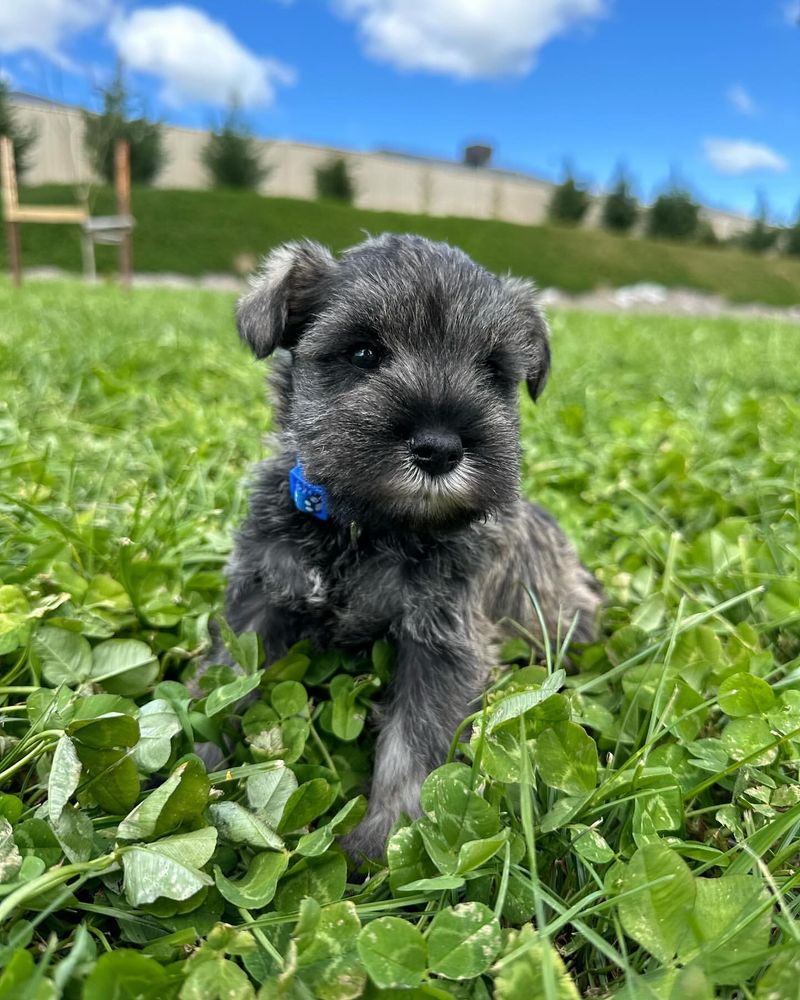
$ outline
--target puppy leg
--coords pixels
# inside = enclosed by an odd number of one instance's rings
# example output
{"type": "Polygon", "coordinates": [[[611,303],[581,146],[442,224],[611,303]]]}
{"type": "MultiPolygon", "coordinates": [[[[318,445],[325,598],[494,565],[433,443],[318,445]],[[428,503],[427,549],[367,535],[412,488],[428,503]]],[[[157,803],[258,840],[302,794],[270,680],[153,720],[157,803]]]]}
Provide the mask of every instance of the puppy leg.
{"type": "MultiPolygon", "coordinates": [[[[261,579],[254,576],[245,577],[241,575],[230,579],[225,598],[224,614],[225,620],[236,635],[249,631],[255,631],[263,640],[265,651],[265,662],[269,664],[283,657],[293,643],[299,639],[301,626],[300,615],[290,608],[277,605],[265,590],[261,579]]],[[[222,664],[232,667],[239,674],[241,667],[232,659],[223,642],[218,628],[214,622],[211,629],[213,643],[188,686],[194,698],[203,697],[199,682],[211,665],[222,664]]]]}
{"type": "Polygon", "coordinates": [[[396,638],[396,659],[394,673],[386,702],[380,709],[376,759],[367,815],[361,824],[345,839],[345,847],[352,856],[378,857],[382,854],[390,828],[402,811],[414,817],[420,814],[419,791],[426,776],[445,761],[452,737],[459,723],[471,712],[483,686],[485,671],[478,649],[461,635],[452,635],[448,641],[424,641],[402,632],[396,638]]]}
{"type": "MultiPolygon", "coordinates": [[[[237,552],[230,564],[228,573],[229,579],[225,601],[225,620],[236,635],[253,630],[263,639],[266,665],[284,657],[291,645],[302,637],[303,616],[299,610],[288,603],[289,599],[300,600],[298,591],[304,582],[306,597],[317,581],[308,573],[303,574],[296,560],[291,559],[286,545],[263,547],[255,565],[237,552]]],[[[226,664],[240,674],[241,668],[233,660],[222,642],[218,629],[213,628],[213,647],[187,686],[194,697],[200,699],[205,693],[198,683],[211,665],[226,664]]],[[[216,743],[195,744],[195,751],[203,760],[209,770],[218,768],[226,758],[226,752],[216,743]]],[[[236,704],[234,714],[239,715],[258,698],[258,692],[254,692],[236,704]]],[[[227,742],[231,750],[230,736],[227,742]]]]}
{"type": "MultiPolygon", "coordinates": [[[[261,638],[264,645],[266,664],[272,663],[284,656],[293,642],[298,641],[300,628],[299,616],[289,608],[276,605],[264,591],[260,581],[249,581],[245,587],[240,582],[228,588],[225,605],[225,619],[234,633],[238,635],[248,631],[255,631],[261,638]]],[[[214,650],[222,653],[223,658],[213,661],[221,663],[231,662],[220,641],[214,650]]],[[[239,666],[232,664],[237,670],[239,666]]]]}
{"type": "Polygon", "coordinates": [[[292,644],[303,637],[303,621],[308,626],[316,609],[324,606],[327,598],[326,589],[320,572],[308,563],[295,546],[285,540],[259,537],[256,544],[243,534],[240,545],[229,565],[225,607],[226,619],[234,632],[256,631],[264,640],[267,664],[281,658],[292,644]]]}

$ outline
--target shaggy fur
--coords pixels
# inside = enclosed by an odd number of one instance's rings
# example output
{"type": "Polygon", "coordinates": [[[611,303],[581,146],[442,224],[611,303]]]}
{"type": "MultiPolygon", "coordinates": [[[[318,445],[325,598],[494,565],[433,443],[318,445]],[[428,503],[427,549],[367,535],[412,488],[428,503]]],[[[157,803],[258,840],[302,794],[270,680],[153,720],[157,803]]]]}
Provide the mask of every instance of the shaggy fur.
{"type": "Polygon", "coordinates": [[[419,813],[418,790],[427,773],[442,762],[456,726],[475,707],[486,680],[501,620],[518,622],[535,635],[541,631],[528,591],[536,595],[552,643],[575,622],[574,639],[591,640],[600,590],[553,519],[519,497],[518,383],[524,379],[534,399],[542,391],[549,367],[548,331],[528,282],[491,275],[456,248],[417,237],[385,235],[347,251],[337,260],[320,245],[304,241],[275,249],[236,313],[241,336],[260,359],[277,351],[271,380],[280,432],[277,453],[258,468],[247,517],[228,568],[226,618],[235,631],[256,630],[264,639],[269,661],[282,656],[293,642],[308,637],[320,646],[365,650],[377,638],[388,637],[396,649],[393,679],[378,713],[379,736],[368,814],[347,842],[350,852],[378,856],[399,813],[419,813]],[[299,457],[308,481],[326,487],[331,518],[324,522],[296,510],[290,496],[287,476],[299,457]],[[431,456],[445,466],[431,472],[431,456]],[[365,351],[371,367],[359,366],[365,351]]]}

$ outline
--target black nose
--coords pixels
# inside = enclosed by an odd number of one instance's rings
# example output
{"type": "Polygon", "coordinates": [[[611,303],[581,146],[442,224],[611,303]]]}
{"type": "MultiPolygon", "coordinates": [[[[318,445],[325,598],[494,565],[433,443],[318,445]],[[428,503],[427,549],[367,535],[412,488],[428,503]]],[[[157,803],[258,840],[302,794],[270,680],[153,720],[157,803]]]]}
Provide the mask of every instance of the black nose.
{"type": "Polygon", "coordinates": [[[411,438],[409,442],[412,458],[417,466],[432,476],[442,475],[454,469],[463,458],[463,447],[461,439],[458,435],[450,431],[436,429],[417,432],[411,438]]]}

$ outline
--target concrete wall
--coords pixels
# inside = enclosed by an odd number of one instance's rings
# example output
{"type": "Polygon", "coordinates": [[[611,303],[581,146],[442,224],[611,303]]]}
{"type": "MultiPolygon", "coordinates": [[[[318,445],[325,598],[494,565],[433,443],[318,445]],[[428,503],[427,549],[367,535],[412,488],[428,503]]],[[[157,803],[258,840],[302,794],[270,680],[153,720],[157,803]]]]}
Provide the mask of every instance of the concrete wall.
{"type": "Polygon", "coordinates": [[[14,97],[11,102],[16,120],[26,126],[32,125],[36,130],[38,138],[29,157],[31,165],[24,178],[26,184],[35,185],[46,183],[85,183],[95,179],[85,153],[83,141],[83,118],[80,109],[63,106],[56,108],[43,104],[26,103],[14,97]]]}
{"type": "MultiPolygon", "coordinates": [[[[421,214],[503,220],[520,224],[536,225],[544,221],[553,187],[552,183],[527,175],[491,169],[476,169],[449,162],[391,154],[354,152],[281,140],[258,140],[263,161],[270,169],[260,189],[262,194],[307,199],[315,198],[315,168],[337,156],[345,157],[354,182],[358,208],[421,214]]],[[[83,147],[83,115],[80,109],[14,94],[11,102],[21,123],[35,125],[39,137],[25,182],[32,185],[51,183],[83,184],[94,179],[83,147]]],[[[154,183],[163,188],[202,189],[210,185],[200,154],[208,138],[208,132],[164,125],[166,164],[154,183]]],[[[745,231],[752,222],[746,217],[705,208],[704,214],[721,240],[745,231]]],[[[598,225],[601,201],[594,199],[585,224],[598,225]]]]}

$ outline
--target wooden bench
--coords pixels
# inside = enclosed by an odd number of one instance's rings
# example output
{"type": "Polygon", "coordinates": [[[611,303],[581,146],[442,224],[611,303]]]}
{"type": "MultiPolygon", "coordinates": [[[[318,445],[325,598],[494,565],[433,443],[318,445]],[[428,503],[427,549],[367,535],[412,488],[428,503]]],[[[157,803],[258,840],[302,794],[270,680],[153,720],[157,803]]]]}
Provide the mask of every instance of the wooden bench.
{"type": "Polygon", "coordinates": [[[115,149],[115,184],[118,214],[113,216],[92,217],[87,207],[60,205],[19,205],[13,145],[9,136],[0,136],[0,188],[7,233],[11,273],[16,286],[22,285],[21,245],[19,227],[22,223],[45,224],[73,224],[81,226],[81,244],[84,272],[88,278],[94,279],[96,275],[94,243],[108,243],[120,246],[120,274],[124,284],[129,285],[131,280],[131,236],[134,220],[130,213],[130,181],[129,144],[123,140],[118,140],[115,149]]]}

